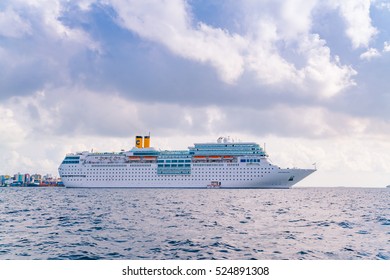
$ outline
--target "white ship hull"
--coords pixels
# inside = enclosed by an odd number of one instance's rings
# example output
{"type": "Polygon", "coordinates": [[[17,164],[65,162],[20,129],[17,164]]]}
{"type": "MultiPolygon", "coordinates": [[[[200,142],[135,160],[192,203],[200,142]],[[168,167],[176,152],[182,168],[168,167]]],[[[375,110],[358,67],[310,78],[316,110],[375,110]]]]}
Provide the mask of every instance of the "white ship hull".
{"type": "Polygon", "coordinates": [[[196,144],[187,151],[157,151],[152,148],[134,148],[128,152],[114,153],[90,153],[86,152],[75,154],[67,155],[59,168],[59,173],[65,186],[69,188],[215,188],[238,189],[242,188],[267,189],[288,189],[315,171],[315,169],[282,169],[270,163],[265,152],[255,143],[216,144],[206,143],[204,144],[196,144]]]}
{"type": "MultiPolygon", "coordinates": [[[[260,166],[250,166],[252,167],[243,166],[239,172],[233,167],[225,166],[226,172],[218,174],[212,173],[204,175],[205,170],[209,170],[210,166],[204,167],[196,167],[192,173],[199,174],[202,176],[192,175],[157,175],[156,167],[149,170],[148,174],[142,174],[146,168],[127,166],[119,168],[111,168],[119,171],[114,171],[104,168],[90,175],[84,170],[89,167],[81,167],[78,175],[74,175],[70,178],[65,175],[60,176],[66,187],[71,188],[209,188],[211,182],[215,181],[220,182],[219,188],[257,188],[262,189],[271,188],[286,189],[300,181],[315,171],[314,169],[276,169],[268,171],[262,171],[260,166]],[[94,175],[99,172],[99,175],[94,175]]],[[[99,170],[97,167],[93,169],[99,170]]]]}

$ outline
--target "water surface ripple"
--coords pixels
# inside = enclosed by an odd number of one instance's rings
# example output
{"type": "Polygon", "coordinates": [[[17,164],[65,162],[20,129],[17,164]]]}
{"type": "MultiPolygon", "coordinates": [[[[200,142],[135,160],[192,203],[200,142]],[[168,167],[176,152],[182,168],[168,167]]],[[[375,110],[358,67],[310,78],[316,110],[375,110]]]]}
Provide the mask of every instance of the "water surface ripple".
{"type": "Polygon", "coordinates": [[[390,259],[390,189],[348,188],[297,188],[289,190],[241,190],[201,189],[197,190],[149,189],[130,190],[126,189],[76,189],[54,188],[0,188],[0,259],[208,259],[390,259]]]}

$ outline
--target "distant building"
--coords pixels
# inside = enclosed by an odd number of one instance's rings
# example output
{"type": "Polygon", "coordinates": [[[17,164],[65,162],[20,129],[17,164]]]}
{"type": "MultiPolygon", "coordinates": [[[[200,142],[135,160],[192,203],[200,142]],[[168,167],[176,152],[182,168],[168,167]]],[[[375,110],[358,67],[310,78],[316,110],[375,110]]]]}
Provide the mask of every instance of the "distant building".
{"type": "Polygon", "coordinates": [[[17,177],[16,181],[24,183],[24,174],[18,173],[18,177],[17,177]]]}
{"type": "Polygon", "coordinates": [[[47,174],[43,176],[43,180],[48,181],[52,181],[53,180],[53,176],[51,174],[47,174]]]}
{"type": "Polygon", "coordinates": [[[9,175],[0,175],[0,185],[3,186],[7,186],[14,182],[14,177],[12,177],[9,175]]]}
{"type": "Polygon", "coordinates": [[[31,179],[32,181],[36,181],[41,182],[42,180],[42,175],[38,174],[33,174],[32,176],[31,174],[31,179]]]}
{"type": "Polygon", "coordinates": [[[27,183],[31,182],[30,177],[30,173],[29,175],[28,173],[24,175],[24,182],[27,183]]]}
{"type": "Polygon", "coordinates": [[[31,175],[27,173],[26,174],[18,173],[12,176],[8,175],[0,175],[0,186],[9,186],[14,187],[21,186],[63,186],[63,182],[62,184],[61,178],[54,177],[50,174],[47,174],[43,176],[40,174],[33,174],[31,175]]]}

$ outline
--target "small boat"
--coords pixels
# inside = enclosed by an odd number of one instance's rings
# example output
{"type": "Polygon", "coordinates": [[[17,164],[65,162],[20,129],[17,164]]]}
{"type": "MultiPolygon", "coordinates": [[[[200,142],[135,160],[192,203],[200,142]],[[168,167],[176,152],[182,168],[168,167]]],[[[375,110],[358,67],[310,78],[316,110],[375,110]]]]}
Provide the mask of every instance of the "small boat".
{"type": "Polygon", "coordinates": [[[217,181],[211,181],[211,182],[208,186],[207,184],[207,188],[220,188],[221,186],[221,182],[217,181]]]}

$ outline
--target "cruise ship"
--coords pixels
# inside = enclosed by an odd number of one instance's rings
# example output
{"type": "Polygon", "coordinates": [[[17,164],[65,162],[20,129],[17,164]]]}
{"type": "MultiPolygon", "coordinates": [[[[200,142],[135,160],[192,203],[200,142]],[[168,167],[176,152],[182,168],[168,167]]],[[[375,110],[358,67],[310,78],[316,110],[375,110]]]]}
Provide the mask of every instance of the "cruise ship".
{"type": "Polygon", "coordinates": [[[116,153],[81,152],[72,154],[67,154],[58,169],[64,185],[69,188],[227,188],[286,189],[291,187],[315,171],[316,169],[281,168],[271,163],[264,149],[254,142],[233,142],[230,138],[220,137],[215,143],[196,143],[187,150],[158,150],[150,146],[150,135],[148,136],[135,136],[135,147],[128,151],[123,151],[116,153]]]}

